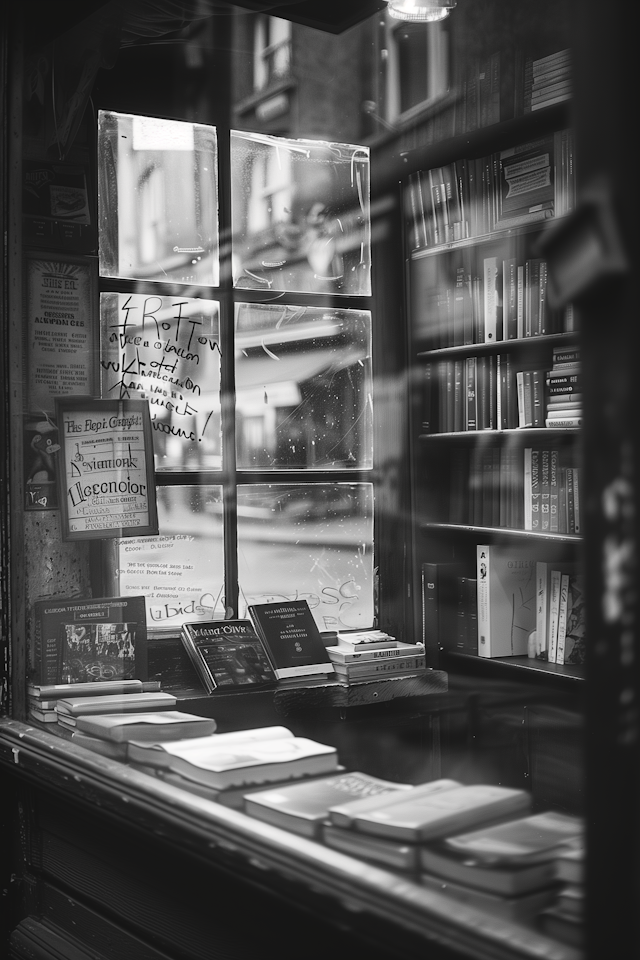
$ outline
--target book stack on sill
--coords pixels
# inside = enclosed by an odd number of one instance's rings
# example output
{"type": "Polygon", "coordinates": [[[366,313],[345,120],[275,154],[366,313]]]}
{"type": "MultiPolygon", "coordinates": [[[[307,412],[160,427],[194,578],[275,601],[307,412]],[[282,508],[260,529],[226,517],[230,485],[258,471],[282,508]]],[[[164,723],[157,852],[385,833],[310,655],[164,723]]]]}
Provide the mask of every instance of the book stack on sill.
{"type": "MultiPolygon", "coordinates": [[[[29,719],[44,723],[57,723],[59,719],[58,707],[61,701],[72,699],[92,700],[106,696],[128,697],[134,694],[159,694],[161,685],[159,681],[142,681],[138,679],[123,680],[44,684],[29,684],[27,688],[28,708],[29,719]]],[[[100,699],[101,705],[106,702],[100,699]]],[[[66,711],[63,705],[62,713],[66,711]]]]}
{"type": "MultiPolygon", "coordinates": [[[[552,811],[530,814],[531,797],[528,792],[489,785],[465,786],[453,780],[441,779],[415,786],[382,780],[358,771],[342,773],[310,783],[283,785],[245,795],[244,810],[250,816],[311,838],[343,853],[402,873],[423,886],[504,919],[550,930],[573,893],[575,884],[561,883],[559,864],[581,854],[584,828],[581,819],[552,811]]],[[[558,939],[568,940],[558,932],[558,939]]]]}
{"type": "Polygon", "coordinates": [[[424,646],[420,643],[412,644],[399,641],[378,629],[337,633],[337,644],[328,645],[327,650],[339,682],[348,685],[380,679],[413,676],[427,672],[424,646]]]}
{"type": "Polygon", "coordinates": [[[585,852],[584,845],[559,851],[555,859],[556,877],[560,886],[552,903],[542,911],[540,918],[542,928],[545,933],[573,946],[580,947],[584,945],[585,893],[585,852]]]}

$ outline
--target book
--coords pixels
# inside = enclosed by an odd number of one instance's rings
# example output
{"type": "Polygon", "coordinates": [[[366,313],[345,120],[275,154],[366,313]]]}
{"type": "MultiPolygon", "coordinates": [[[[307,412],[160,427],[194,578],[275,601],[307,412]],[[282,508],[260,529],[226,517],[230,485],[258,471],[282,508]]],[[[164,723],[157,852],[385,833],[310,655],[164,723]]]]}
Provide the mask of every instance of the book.
{"type": "Polygon", "coordinates": [[[345,651],[356,652],[370,651],[376,649],[392,649],[398,647],[398,641],[381,630],[372,629],[363,631],[340,632],[337,634],[338,646],[345,649],[345,651]]]}
{"type": "Polygon", "coordinates": [[[501,896],[518,896],[536,890],[554,887],[557,883],[555,862],[553,858],[546,860],[527,863],[488,863],[472,857],[458,855],[445,847],[442,842],[420,845],[419,856],[419,867],[429,875],[465,884],[469,888],[488,891],[501,896]]]}
{"type": "Polygon", "coordinates": [[[359,771],[345,772],[307,782],[295,782],[247,794],[244,805],[245,812],[254,817],[306,836],[314,837],[319,836],[323,822],[327,819],[329,808],[337,803],[385,794],[396,790],[396,784],[359,771]]]}
{"type": "Polygon", "coordinates": [[[362,648],[348,649],[340,645],[330,646],[326,648],[331,660],[334,664],[346,664],[358,662],[376,660],[384,660],[390,658],[421,655],[424,650],[423,644],[414,644],[396,641],[395,646],[370,649],[367,644],[362,648]]]}
{"type": "Polygon", "coordinates": [[[549,513],[550,501],[549,472],[549,449],[543,448],[540,452],[540,530],[544,533],[548,533],[550,524],[550,511],[549,513]]]}
{"type": "Polygon", "coordinates": [[[558,645],[556,662],[579,665],[586,663],[586,611],[583,582],[583,577],[579,574],[573,573],[569,575],[567,595],[567,607],[564,622],[564,639],[561,643],[560,624],[558,631],[558,645]]]}
{"type": "Polygon", "coordinates": [[[476,784],[469,786],[452,787],[417,796],[410,791],[395,798],[386,806],[363,813],[354,818],[354,827],[358,830],[387,838],[419,843],[425,843],[484,822],[529,811],[531,804],[531,795],[526,791],[488,784],[476,784]]]}
{"type": "Polygon", "coordinates": [[[413,843],[408,843],[370,835],[343,828],[330,822],[323,822],[321,829],[321,838],[325,845],[331,848],[363,860],[370,861],[376,864],[402,871],[416,873],[418,866],[418,846],[413,843]]]}
{"type": "Polygon", "coordinates": [[[489,658],[527,655],[529,636],[536,628],[536,592],[535,559],[531,558],[530,547],[496,544],[479,544],[476,548],[476,564],[478,607],[478,656],[489,658]]]}
{"type": "MultiPolygon", "coordinates": [[[[167,783],[186,791],[239,811],[244,811],[245,798],[254,792],[266,790],[264,783],[252,784],[244,784],[218,789],[186,778],[166,768],[146,766],[137,762],[137,769],[153,772],[155,776],[167,783]]],[[[325,773],[297,777],[293,781],[291,777],[269,782],[269,789],[288,785],[293,782],[307,784],[327,778],[325,773]]],[[[344,772],[344,767],[338,764],[336,768],[337,773],[344,772]]]]}
{"type": "Polygon", "coordinates": [[[155,766],[164,766],[190,780],[218,789],[252,783],[263,783],[314,774],[335,772],[338,764],[336,748],[307,738],[283,735],[270,739],[263,737],[231,740],[226,734],[213,734],[212,736],[181,741],[145,744],[139,741],[129,741],[128,756],[130,760],[155,766]]]}
{"type": "Polygon", "coordinates": [[[57,723],[58,719],[57,713],[55,709],[44,709],[38,706],[29,704],[28,709],[28,713],[29,719],[35,720],[44,723],[57,723]]]}
{"type": "Polygon", "coordinates": [[[499,333],[499,320],[498,316],[500,308],[498,293],[498,265],[496,256],[484,257],[483,281],[484,301],[484,342],[494,342],[500,338],[499,333]]]}
{"type": "Polygon", "coordinates": [[[59,716],[64,715],[75,717],[100,714],[115,713],[144,712],[175,709],[178,700],[174,695],[164,692],[154,692],[130,693],[111,696],[106,694],[95,697],[78,697],[58,700],[56,709],[59,716]]]}
{"type": "Polygon", "coordinates": [[[460,782],[447,778],[442,778],[417,785],[397,783],[387,793],[339,803],[328,808],[328,820],[336,826],[346,829],[357,828],[358,819],[359,815],[366,815],[375,810],[380,810],[390,804],[394,804],[399,797],[411,797],[416,801],[443,791],[461,786],[460,782]]]}
{"type": "Polygon", "coordinates": [[[555,864],[556,854],[567,848],[573,849],[584,842],[585,826],[583,818],[553,810],[549,810],[502,822],[449,837],[442,842],[442,846],[460,856],[488,863],[524,863],[550,861],[555,864]]]}
{"type": "Polygon", "coordinates": [[[536,659],[547,660],[548,656],[547,635],[549,615],[549,564],[545,561],[536,561],[536,621],[534,654],[536,659]]]}
{"type": "Polygon", "coordinates": [[[276,677],[266,652],[250,621],[245,619],[223,620],[182,624],[181,640],[207,692],[211,693],[218,688],[231,689],[275,683],[276,677]]]}
{"type": "Polygon", "coordinates": [[[569,587],[570,575],[566,573],[562,573],[560,583],[560,592],[558,618],[557,639],[555,662],[560,664],[564,664],[564,649],[566,634],[569,599],[569,587]]]}
{"type": "Polygon", "coordinates": [[[454,562],[427,562],[422,564],[422,637],[427,653],[435,654],[441,650],[451,650],[455,647],[457,602],[456,593],[456,578],[466,573],[463,564],[454,562]]]}
{"type": "Polygon", "coordinates": [[[335,673],[340,680],[349,680],[385,678],[391,676],[405,676],[423,672],[426,668],[426,660],[424,650],[421,646],[421,654],[402,655],[398,657],[383,659],[375,659],[343,664],[334,662],[335,673]]]}
{"type": "Polygon", "coordinates": [[[556,879],[564,883],[581,884],[585,882],[586,864],[586,851],[584,845],[558,850],[554,862],[554,870],[556,879]]]}
{"type": "Polygon", "coordinates": [[[148,741],[171,741],[211,735],[216,729],[216,721],[210,718],[200,717],[185,712],[168,710],[164,712],[152,712],[135,714],[87,715],[77,717],[75,730],[91,736],[121,743],[129,740],[148,741]]]}
{"type": "Polygon", "coordinates": [[[136,679],[131,679],[120,681],[100,681],[57,684],[28,684],[27,689],[28,696],[45,700],[55,701],[62,698],[88,696],[93,697],[103,694],[115,695],[133,692],[144,692],[159,691],[161,686],[160,681],[143,681],[136,679]]]}
{"type": "Polygon", "coordinates": [[[560,604],[561,570],[554,568],[550,570],[549,581],[548,635],[548,661],[551,663],[556,663],[558,636],[558,621],[560,604]]]}
{"type": "Polygon", "coordinates": [[[449,897],[456,902],[465,904],[483,912],[509,921],[521,923],[531,923],[536,919],[541,910],[553,903],[556,893],[555,888],[551,885],[512,895],[504,895],[484,890],[451,880],[425,873],[420,874],[420,885],[449,897]]]}
{"type": "Polygon", "coordinates": [[[281,678],[318,674],[332,674],[334,669],[321,635],[310,608],[307,600],[293,600],[270,603],[249,605],[249,614],[254,627],[266,650],[277,678],[281,678]]]}
{"type": "Polygon", "coordinates": [[[71,742],[88,750],[94,753],[124,762],[127,758],[127,744],[125,740],[118,742],[89,734],[74,728],[71,733],[71,742]]]}
{"type": "Polygon", "coordinates": [[[63,598],[45,598],[34,601],[33,609],[34,640],[29,682],[34,685],[54,685],[60,683],[119,681],[127,679],[146,679],[141,673],[141,664],[136,662],[136,647],[147,640],[145,597],[141,596],[91,599],[63,598]]]}

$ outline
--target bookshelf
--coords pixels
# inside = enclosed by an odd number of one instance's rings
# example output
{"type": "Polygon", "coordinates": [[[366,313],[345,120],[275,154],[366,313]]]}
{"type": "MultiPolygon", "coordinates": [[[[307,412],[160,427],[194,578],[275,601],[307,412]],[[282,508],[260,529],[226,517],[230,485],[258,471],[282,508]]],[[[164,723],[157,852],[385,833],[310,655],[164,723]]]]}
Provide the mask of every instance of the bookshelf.
{"type": "MultiPolygon", "coordinates": [[[[581,403],[579,318],[572,305],[557,308],[549,296],[548,271],[540,240],[546,227],[573,211],[575,204],[575,147],[565,102],[439,144],[411,157],[411,170],[404,180],[406,295],[411,396],[410,434],[414,579],[414,614],[421,627],[431,664],[455,674],[507,678],[514,682],[576,692],[583,682],[586,670],[579,642],[564,662],[549,661],[549,612],[541,612],[533,629],[545,619],[526,651],[511,648],[516,656],[479,656],[476,611],[470,621],[469,605],[477,604],[478,545],[491,545],[507,555],[527,556],[549,590],[549,572],[555,567],[573,575],[581,573],[581,403]],[[435,639],[427,611],[426,582],[439,567],[438,626],[435,639]],[[455,579],[443,589],[442,576],[455,579]]],[[[533,585],[532,605],[538,602],[540,582],[533,585]]]]}

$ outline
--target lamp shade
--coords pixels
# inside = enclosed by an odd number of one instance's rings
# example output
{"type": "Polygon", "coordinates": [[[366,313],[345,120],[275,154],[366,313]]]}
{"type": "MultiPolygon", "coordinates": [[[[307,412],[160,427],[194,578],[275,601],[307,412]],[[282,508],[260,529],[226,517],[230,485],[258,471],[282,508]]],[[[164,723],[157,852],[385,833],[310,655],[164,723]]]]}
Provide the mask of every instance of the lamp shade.
{"type": "Polygon", "coordinates": [[[396,19],[421,22],[433,22],[445,19],[456,5],[456,0],[389,0],[388,7],[389,14],[396,19]]]}

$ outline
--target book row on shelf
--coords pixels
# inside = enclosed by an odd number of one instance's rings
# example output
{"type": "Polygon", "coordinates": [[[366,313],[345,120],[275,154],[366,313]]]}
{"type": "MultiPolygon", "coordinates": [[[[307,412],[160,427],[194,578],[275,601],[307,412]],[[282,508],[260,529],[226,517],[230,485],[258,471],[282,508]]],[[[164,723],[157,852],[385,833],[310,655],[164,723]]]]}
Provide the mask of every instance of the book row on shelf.
{"type": "Polygon", "coordinates": [[[580,370],[577,366],[565,370],[536,368],[515,369],[515,362],[509,353],[432,360],[424,364],[421,426],[424,433],[441,433],[532,428],[577,428],[582,424],[582,399],[580,370]]]}
{"type": "Polygon", "coordinates": [[[580,477],[582,468],[573,464],[569,449],[554,447],[523,447],[507,444],[502,446],[474,446],[471,450],[459,447],[451,451],[448,522],[454,524],[527,531],[546,534],[581,535],[580,477]]]}
{"type": "Polygon", "coordinates": [[[543,258],[529,257],[522,262],[516,257],[485,256],[476,263],[474,252],[466,248],[452,252],[446,273],[430,278],[426,289],[418,291],[428,323],[425,329],[430,348],[434,349],[518,340],[576,331],[573,305],[569,305],[559,310],[550,308],[547,297],[548,279],[547,263],[543,258]]]}
{"type": "MultiPolygon", "coordinates": [[[[135,682],[75,683],[73,698],[64,696],[64,684],[57,690],[33,689],[34,697],[57,699],[59,715],[72,721],[60,724],[60,734],[74,745],[131,766],[140,773],[380,867],[451,897],[454,902],[477,908],[500,921],[525,923],[532,938],[556,921],[556,938],[571,943],[580,942],[584,823],[581,817],[549,809],[534,811],[532,794],[525,790],[485,783],[467,784],[447,777],[416,784],[389,780],[343,767],[336,747],[297,735],[282,725],[219,733],[215,720],[176,710],[171,697],[157,690],[140,690],[135,682]],[[567,913],[572,921],[565,932],[555,915],[567,913]],[[114,696],[106,692],[110,685],[119,690],[114,696]]],[[[386,643],[373,641],[373,651],[384,652],[386,643]]]]}
{"type": "Polygon", "coordinates": [[[457,241],[480,237],[525,224],[536,223],[566,214],[574,208],[576,188],[573,133],[567,128],[540,139],[480,157],[464,158],[410,175],[408,182],[409,219],[411,227],[409,246],[414,250],[436,247],[457,241]]]}

